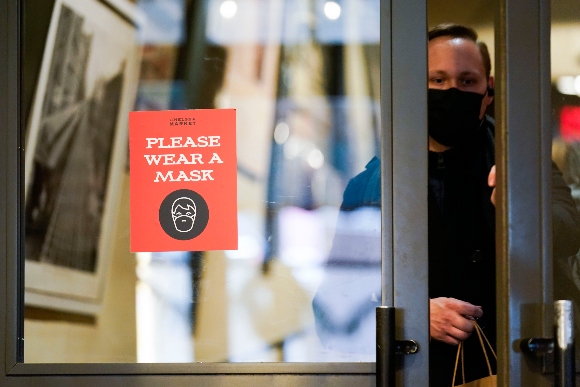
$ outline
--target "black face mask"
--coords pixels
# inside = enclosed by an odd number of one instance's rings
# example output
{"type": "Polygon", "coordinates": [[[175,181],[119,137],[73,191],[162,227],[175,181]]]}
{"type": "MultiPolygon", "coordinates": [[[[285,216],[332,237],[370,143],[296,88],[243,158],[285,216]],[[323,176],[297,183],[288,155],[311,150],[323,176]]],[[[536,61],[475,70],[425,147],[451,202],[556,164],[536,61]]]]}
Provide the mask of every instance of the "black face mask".
{"type": "Polygon", "coordinates": [[[428,133],[434,140],[443,145],[450,147],[454,147],[462,145],[472,141],[481,125],[482,121],[479,118],[482,101],[485,95],[472,92],[468,92],[462,91],[456,88],[451,88],[446,90],[432,89],[428,89],[428,133]]]}

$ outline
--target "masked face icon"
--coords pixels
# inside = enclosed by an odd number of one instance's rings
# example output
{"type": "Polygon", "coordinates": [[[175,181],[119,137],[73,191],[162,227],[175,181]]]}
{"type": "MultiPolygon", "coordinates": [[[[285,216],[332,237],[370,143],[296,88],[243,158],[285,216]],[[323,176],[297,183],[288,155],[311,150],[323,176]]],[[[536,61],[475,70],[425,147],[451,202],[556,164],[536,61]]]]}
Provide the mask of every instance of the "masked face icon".
{"type": "MultiPolygon", "coordinates": [[[[167,236],[179,241],[188,241],[200,235],[207,227],[209,220],[209,209],[206,201],[199,193],[186,189],[178,189],[168,194],[160,204],[158,213],[159,225],[167,236]]],[[[183,244],[182,249],[187,251],[187,247],[183,244]]]]}
{"type": "Polygon", "coordinates": [[[173,222],[177,231],[182,232],[188,232],[192,229],[195,222],[196,212],[196,206],[194,201],[189,198],[185,197],[180,197],[174,201],[171,209],[173,222]]]}

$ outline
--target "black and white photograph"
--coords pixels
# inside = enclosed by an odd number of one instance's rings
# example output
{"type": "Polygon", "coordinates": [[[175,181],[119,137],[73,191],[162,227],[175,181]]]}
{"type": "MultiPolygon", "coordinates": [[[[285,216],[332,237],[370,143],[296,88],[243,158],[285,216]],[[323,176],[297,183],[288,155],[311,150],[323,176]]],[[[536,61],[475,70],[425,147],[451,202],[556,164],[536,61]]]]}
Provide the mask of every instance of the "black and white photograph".
{"type": "Polygon", "coordinates": [[[136,38],[136,28],[127,15],[116,9],[114,3],[95,0],[57,0],[54,8],[26,136],[25,200],[26,296],[27,303],[42,304],[31,300],[39,298],[73,299],[77,303],[97,304],[102,289],[108,254],[107,249],[115,223],[115,215],[126,156],[127,116],[134,103],[135,90],[130,90],[139,70],[139,55],[136,38]]]}

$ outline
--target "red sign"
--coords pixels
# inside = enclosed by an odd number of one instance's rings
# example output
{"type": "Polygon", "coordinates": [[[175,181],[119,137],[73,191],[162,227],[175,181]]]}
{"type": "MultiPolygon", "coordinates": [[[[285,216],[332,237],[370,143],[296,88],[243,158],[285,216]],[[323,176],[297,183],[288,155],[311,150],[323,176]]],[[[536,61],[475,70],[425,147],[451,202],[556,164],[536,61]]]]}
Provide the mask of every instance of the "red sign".
{"type": "Polygon", "coordinates": [[[560,116],[560,130],[561,136],[565,141],[569,142],[573,142],[580,141],[580,106],[564,106],[561,111],[560,116]]]}
{"type": "Polygon", "coordinates": [[[130,144],[130,190],[131,252],[176,251],[237,250],[237,187],[235,109],[210,109],[197,110],[131,112],[129,116],[130,144]]]}

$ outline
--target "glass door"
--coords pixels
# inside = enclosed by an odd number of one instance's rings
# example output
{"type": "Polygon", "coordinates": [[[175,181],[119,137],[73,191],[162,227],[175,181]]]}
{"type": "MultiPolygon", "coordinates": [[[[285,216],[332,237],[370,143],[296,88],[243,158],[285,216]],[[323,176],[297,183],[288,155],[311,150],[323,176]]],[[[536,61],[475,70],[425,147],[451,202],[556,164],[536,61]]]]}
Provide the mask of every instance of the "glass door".
{"type": "MultiPolygon", "coordinates": [[[[22,81],[6,98],[20,101],[19,119],[8,122],[21,128],[7,134],[6,147],[22,143],[21,173],[13,170],[6,199],[19,203],[21,227],[9,226],[22,240],[6,261],[9,281],[20,284],[13,289],[19,314],[11,315],[9,326],[18,327],[18,341],[11,337],[5,362],[22,383],[49,373],[56,383],[65,372],[71,382],[99,380],[95,373],[116,380],[182,379],[186,375],[197,380],[224,379],[268,382],[269,377],[317,384],[330,378],[343,385],[374,379],[375,340],[375,307],[383,303],[396,307],[412,321],[414,313],[405,288],[416,290],[424,277],[411,281],[411,268],[391,263],[395,244],[402,255],[411,253],[401,229],[411,226],[395,221],[407,192],[390,193],[391,177],[414,168],[403,159],[412,158],[397,145],[424,137],[425,118],[404,110],[408,84],[391,85],[407,75],[423,89],[425,60],[417,62],[401,42],[392,48],[403,55],[392,63],[385,47],[382,55],[378,39],[409,39],[407,23],[390,25],[391,14],[402,19],[426,13],[424,2],[238,1],[83,1],[24,1],[8,5],[4,14],[23,23],[5,23],[6,33],[21,37],[4,58],[22,81]],[[232,252],[128,253],[126,138],[127,110],[182,109],[187,108],[235,108],[238,113],[238,216],[240,248],[232,252]],[[345,191],[350,180],[376,160],[382,160],[386,198],[344,214],[345,191]],[[390,250],[381,269],[381,248],[390,250]],[[379,94],[385,94],[383,108],[379,106],[379,94]],[[417,63],[418,70],[410,72],[408,65],[417,63]],[[386,217],[379,209],[388,203],[386,217]],[[397,270],[399,285],[391,278],[397,270]]],[[[415,359],[427,355],[426,325],[398,331],[398,336],[411,335],[424,349],[415,359]]],[[[425,58],[424,29],[411,32],[417,43],[417,56],[425,58]]],[[[426,308],[422,308],[418,320],[426,324],[426,308]]]]}

